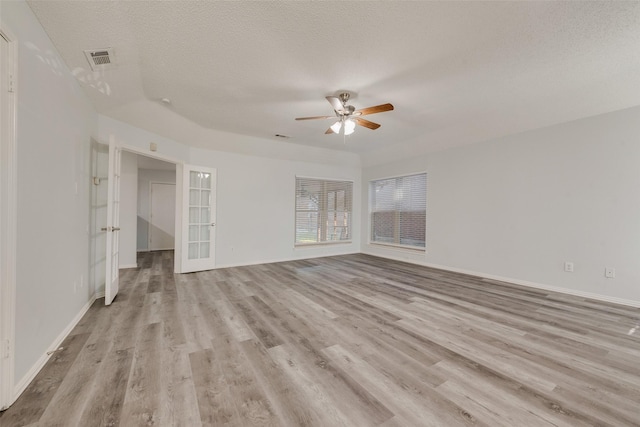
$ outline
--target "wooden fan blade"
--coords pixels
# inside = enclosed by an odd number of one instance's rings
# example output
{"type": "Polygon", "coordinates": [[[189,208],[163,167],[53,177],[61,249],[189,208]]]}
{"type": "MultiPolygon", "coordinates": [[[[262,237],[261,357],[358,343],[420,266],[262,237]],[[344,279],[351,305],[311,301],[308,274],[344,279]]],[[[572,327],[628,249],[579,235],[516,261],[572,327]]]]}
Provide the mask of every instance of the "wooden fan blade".
{"type": "Polygon", "coordinates": [[[360,118],[355,117],[351,119],[355,122],[355,123],[359,125],[373,130],[377,129],[382,125],[360,118]]]}
{"type": "Polygon", "coordinates": [[[331,128],[330,126],[325,133],[326,134],[333,134],[334,132],[331,128]]]}
{"type": "Polygon", "coordinates": [[[324,119],[335,118],[335,116],[315,116],[311,117],[303,117],[295,118],[295,120],[307,120],[324,119]]]}
{"type": "Polygon", "coordinates": [[[383,112],[390,111],[394,109],[393,105],[389,103],[385,104],[366,108],[358,110],[354,112],[354,115],[366,115],[378,113],[383,112]]]}
{"type": "Polygon", "coordinates": [[[326,98],[328,101],[332,106],[335,111],[339,113],[344,112],[344,107],[341,101],[338,97],[332,96],[327,96],[326,98]]]}

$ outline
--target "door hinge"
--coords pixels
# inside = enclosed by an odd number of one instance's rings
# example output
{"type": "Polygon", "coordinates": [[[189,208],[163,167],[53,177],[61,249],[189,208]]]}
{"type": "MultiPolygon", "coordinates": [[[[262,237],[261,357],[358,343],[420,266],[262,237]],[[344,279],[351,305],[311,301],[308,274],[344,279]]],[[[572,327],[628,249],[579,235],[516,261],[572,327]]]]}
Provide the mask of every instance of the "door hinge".
{"type": "Polygon", "coordinates": [[[11,93],[15,92],[14,91],[14,82],[13,75],[11,74],[9,74],[8,88],[8,92],[11,93]]]}
{"type": "Polygon", "coordinates": [[[10,339],[9,341],[8,339],[4,341],[2,348],[2,358],[9,358],[11,346],[10,345],[10,339]]]}

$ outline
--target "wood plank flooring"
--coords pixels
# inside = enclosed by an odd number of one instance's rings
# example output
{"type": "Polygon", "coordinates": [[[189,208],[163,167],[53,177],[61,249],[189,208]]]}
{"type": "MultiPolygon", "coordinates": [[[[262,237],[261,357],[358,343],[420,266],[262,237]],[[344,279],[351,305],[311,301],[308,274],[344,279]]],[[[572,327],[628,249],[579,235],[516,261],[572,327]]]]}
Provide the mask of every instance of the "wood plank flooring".
{"type": "Polygon", "coordinates": [[[631,332],[640,323],[640,309],[616,305],[411,265],[361,254],[224,269],[173,276],[173,252],[165,251],[140,255],[138,269],[121,270],[121,292],[111,307],[104,307],[101,299],[95,303],[17,402],[0,416],[1,426],[379,426],[640,426],[640,330],[631,332]]]}

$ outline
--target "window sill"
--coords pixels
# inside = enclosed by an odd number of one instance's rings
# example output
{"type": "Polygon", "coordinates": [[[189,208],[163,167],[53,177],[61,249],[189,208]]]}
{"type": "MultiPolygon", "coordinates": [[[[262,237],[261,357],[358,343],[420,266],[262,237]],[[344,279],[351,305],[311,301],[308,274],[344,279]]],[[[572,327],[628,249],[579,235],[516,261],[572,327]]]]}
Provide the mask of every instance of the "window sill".
{"type": "Polygon", "coordinates": [[[391,249],[398,250],[414,252],[421,252],[426,253],[426,247],[419,247],[404,245],[376,242],[368,242],[369,245],[378,246],[380,246],[391,249]]]}
{"type": "Polygon", "coordinates": [[[294,246],[295,249],[302,248],[309,248],[323,246],[337,245],[346,244],[351,244],[352,240],[345,240],[341,241],[331,241],[325,242],[303,243],[295,243],[294,246]]]}

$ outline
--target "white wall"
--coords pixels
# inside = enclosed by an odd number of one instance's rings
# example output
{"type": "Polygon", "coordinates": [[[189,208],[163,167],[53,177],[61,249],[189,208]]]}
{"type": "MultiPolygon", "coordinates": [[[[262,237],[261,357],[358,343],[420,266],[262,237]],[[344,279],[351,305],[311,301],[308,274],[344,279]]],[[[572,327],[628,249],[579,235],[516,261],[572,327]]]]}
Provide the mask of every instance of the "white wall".
{"type": "Polygon", "coordinates": [[[176,184],[176,172],[168,170],[139,169],[138,180],[138,193],[137,216],[138,227],[137,240],[137,251],[145,251],[149,250],[149,232],[150,210],[150,182],[172,183],[176,184]]]}
{"type": "Polygon", "coordinates": [[[589,294],[640,304],[640,143],[640,107],[638,107],[433,154],[364,169],[362,198],[363,252],[516,280],[544,286],[560,288],[578,294],[589,294]],[[368,244],[368,180],[420,171],[428,172],[427,223],[427,253],[411,253],[368,244]],[[615,267],[616,279],[605,279],[604,267],[615,267]],[[564,261],[575,262],[575,273],[563,272],[564,261]]]}
{"type": "MultiPolygon", "coordinates": [[[[154,135],[160,141],[183,141],[188,142],[189,146],[209,150],[221,151],[260,157],[296,161],[304,161],[312,158],[314,163],[347,165],[360,164],[360,157],[353,153],[347,153],[343,151],[306,145],[302,143],[293,143],[280,139],[254,137],[226,132],[203,127],[176,113],[170,108],[152,99],[145,99],[139,101],[126,104],[109,110],[110,118],[101,119],[101,124],[108,121],[112,123],[132,122],[138,124],[142,129],[133,132],[139,136],[154,135]]],[[[162,146],[162,152],[169,153],[162,146]]],[[[171,144],[167,144],[166,148],[170,148],[171,144]]],[[[147,143],[143,148],[149,147],[147,143]]]]}
{"type": "Polygon", "coordinates": [[[18,176],[17,227],[17,244],[15,378],[18,386],[46,359],[45,353],[60,336],[91,299],[94,293],[93,284],[89,285],[90,155],[90,142],[97,129],[97,116],[75,79],[63,62],[29,7],[24,1],[2,2],[2,21],[18,39],[17,112],[17,172],[18,176]]]}
{"type": "Polygon", "coordinates": [[[185,161],[189,159],[190,147],[182,143],[158,135],[103,115],[98,115],[98,124],[99,140],[108,144],[110,134],[117,137],[118,142],[134,148],[144,152],[148,152],[151,158],[158,154],[179,161],[185,161]],[[157,152],[152,152],[149,150],[151,141],[157,144],[157,152]]]}
{"type": "Polygon", "coordinates": [[[353,166],[318,164],[306,162],[265,158],[199,149],[192,149],[192,162],[217,169],[216,267],[220,267],[261,263],[360,252],[360,196],[357,190],[361,186],[360,168],[353,166]],[[352,180],[354,184],[353,242],[310,247],[294,248],[295,232],[295,175],[311,177],[352,180]]]}
{"type": "Polygon", "coordinates": [[[120,268],[135,268],[137,264],[136,242],[137,238],[137,216],[138,194],[138,170],[137,155],[123,150],[121,164],[120,217],[119,256],[120,268]]]}
{"type": "MultiPolygon", "coordinates": [[[[233,153],[193,148],[107,117],[99,116],[101,139],[108,139],[108,134],[113,134],[124,144],[146,150],[152,141],[158,144],[157,154],[197,165],[217,168],[217,186],[216,266],[220,267],[360,252],[360,195],[358,191],[354,191],[353,242],[302,248],[294,248],[295,176],[300,176],[353,180],[355,190],[361,187],[359,160],[354,154],[345,153],[336,160],[337,165],[327,163],[331,153],[322,156],[322,162],[292,160],[282,149],[282,143],[273,143],[275,148],[271,158],[253,156],[240,153],[233,153]]],[[[312,160],[319,149],[310,147],[308,158],[312,160]]],[[[263,140],[263,146],[269,146],[273,141],[263,140]]],[[[300,155],[300,146],[294,151],[300,155]]]]}

